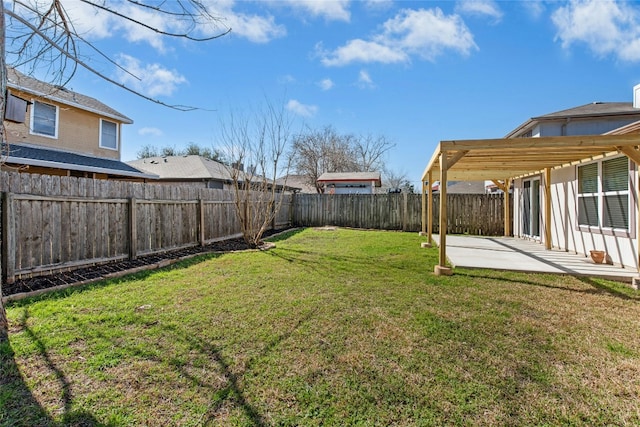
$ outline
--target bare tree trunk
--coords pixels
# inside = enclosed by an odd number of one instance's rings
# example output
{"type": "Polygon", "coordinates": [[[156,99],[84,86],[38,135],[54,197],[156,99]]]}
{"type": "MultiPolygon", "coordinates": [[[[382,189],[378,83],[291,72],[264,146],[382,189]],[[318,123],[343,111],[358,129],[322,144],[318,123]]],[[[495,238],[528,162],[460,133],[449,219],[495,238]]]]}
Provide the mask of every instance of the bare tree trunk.
{"type": "MultiPolygon", "coordinates": [[[[5,30],[4,7],[4,2],[0,0],[0,112],[2,119],[2,125],[0,125],[0,142],[3,146],[5,142],[5,137],[4,120],[6,104],[6,93],[7,79],[5,57],[5,30]]],[[[0,262],[0,342],[6,341],[8,338],[8,323],[4,306],[2,299],[2,288],[1,283],[2,271],[2,267],[0,262]]]]}

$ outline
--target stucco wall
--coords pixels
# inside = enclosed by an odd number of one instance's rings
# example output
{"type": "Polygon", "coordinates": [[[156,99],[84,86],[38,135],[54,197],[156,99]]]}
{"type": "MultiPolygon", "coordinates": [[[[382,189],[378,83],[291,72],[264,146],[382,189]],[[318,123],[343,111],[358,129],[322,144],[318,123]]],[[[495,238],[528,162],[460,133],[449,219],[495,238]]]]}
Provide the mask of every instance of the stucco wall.
{"type": "Polygon", "coordinates": [[[373,194],[373,187],[371,182],[367,181],[352,181],[354,182],[344,183],[339,182],[333,183],[326,183],[326,192],[334,194],[373,194]]]}
{"type": "MultiPolygon", "coordinates": [[[[115,150],[100,148],[100,116],[93,113],[46,100],[40,100],[46,103],[58,106],[58,137],[54,138],[31,134],[29,130],[30,124],[31,106],[28,107],[25,123],[16,123],[5,121],[7,132],[7,142],[12,143],[26,143],[99,157],[120,160],[120,149],[115,150]]],[[[34,101],[33,97],[28,94],[20,93],[14,93],[20,97],[27,100],[34,101]]],[[[120,123],[117,129],[120,135],[120,123]]],[[[113,122],[114,120],[106,119],[113,122]]]]}
{"type": "MultiPolygon", "coordinates": [[[[552,171],[551,176],[551,191],[552,203],[551,208],[552,222],[551,227],[552,247],[580,254],[587,255],[591,249],[605,250],[613,262],[630,268],[637,269],[637,244],[636,233],[637,211],[630,215],[630,222],[631,236],[618,236],[604,232],[590,232],[580,230],[577,225],[577,192],[576,165],[552,171]]],[[[514,182],[514,236],[523,237],[522,226],[522,198],[523,180],[519,179],[514,182]]],[[[636,189],[638,184],[637,173],[632,169],[629,176],[632,189],[636,189]]],[[[544,212],[544,196],[541,188],[541,212],[544,212]]],[[[541,239],[544,239],[544,228],[541,228],[541,239]]],[[[632,199],[632,206],[635,205],[632,199]]]]}

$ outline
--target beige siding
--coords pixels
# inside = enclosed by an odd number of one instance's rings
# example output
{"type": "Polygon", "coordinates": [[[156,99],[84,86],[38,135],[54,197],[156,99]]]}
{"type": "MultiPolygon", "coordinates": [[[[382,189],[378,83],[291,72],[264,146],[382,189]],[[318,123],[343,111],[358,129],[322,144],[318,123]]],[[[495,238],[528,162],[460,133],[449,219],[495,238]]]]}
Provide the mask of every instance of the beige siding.
{"type": "MultiPolygon", "coordinates": [[[[100,135],[100,116],[93,113],[41,99],[39,101],[58,106],[59,111],[58,138],[53,138],[29,134],[31,106],[28,107],[25,123],[5,122],[7,130],[7,139],[9,143],[27,143],[39,145],[49,148],[59,149],[104,158],[120,160],[120,150],[103,149],[99,147],[100,135]]],[[[31,95],[19,92],[15,95],[33,102],[34,98],[31,95]]],[[[119,135],[121,123],[111,119],[105,119],[110,121],[118,123],[119,135]]]]}

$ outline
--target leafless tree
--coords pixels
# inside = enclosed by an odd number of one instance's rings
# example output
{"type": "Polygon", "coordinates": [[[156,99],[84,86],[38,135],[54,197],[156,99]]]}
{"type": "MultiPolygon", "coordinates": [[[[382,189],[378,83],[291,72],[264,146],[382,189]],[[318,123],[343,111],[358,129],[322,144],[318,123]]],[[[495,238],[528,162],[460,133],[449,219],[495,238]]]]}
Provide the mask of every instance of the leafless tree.
{"type": "Polygon", "coordinates": [[[389,188],[398,189],[402,188],[407,181],[407,176],[405,172],[400,172],[388,169],[384,169],[384,180],[387,184],[389,188]]]}
{"type": "Polygon", "coordinates": [[[383,171],[383,181],[386,185],[387,188],[396,190],[398,189],[403,192],[410,193],[414,192],[413,184],[409,180],[405,171],[397,171],[386,168],[383,171]]]}
{"type": "Polygon", "coordinates": [[[323,187],[317,183],[318,178],[325,172],[367,172],[381,170],[384,165],[384,156],[394,145],[383,136],[377,137],[368,136],[360,137],[349,134],[340,135],[331,125],[319,130],[309,130],[305,133],[298,135],[294,138],[294,153],[293,166],[297,173],[305,176],[305,181],[308,185],[315,186],[317,193],[322,193],[323,187]]]}
{"type": "Polygon", "coordinates": [[[356,162],[359,167],[359,171],[366,172],[380,170],[384,168],[384,155],[396,145],[383,136],[379,136],[375,137],[371,135],[367,135],[354,139],[354,150],[356,158],[356,162]]]}
{"type": "MultiPolygon", "coordinates": [[[[44,69],[50,78],[49,83],[64,87],[80,67],[117,86],[147,100],[179,110],[191,110],[195,107],[180,105],[170,105],[146,95],[111,78],[89,63],[96,57],[126,72],[128,71],[111,59],[78,31],[62,0],[45,0],[39,1],[13,0],[9,8],[5,8],[5,1],[0,1],[0,86],[0,115],[5,116],[7,76],[6,67],[10,65],[33,72],[44,69]]],[[[196,0],[163,1],[143,0],[125,0],[121,2],[110,2],[106,0],[79,0],[82,4],[93,8],[94,14],[105,14],[132,25],[141,27],[163,36],[198,41],[212,40],[228,33],[231,28],[224,28],[220,19],[209,12],[204,1],[196,0]],[[162,25],[157,27],[136,19],[134,14],[121,13],[123,4],[162,17],[162,25]]],[[[7,338],[7,321],[0,288],[0,341],[7,338]]],[[[0,144],[5,147],[5,133],[2,125],[0,144]]]]}
{"type": "Polygon", "coordinates": [[[275,180],[280,176],[287,176],[291,166],[292,157],[288,151],[291,147],[291,134],[292,120],[283,107],[267,102],[263,109],[251,116],[234,114],[220,124],[221,133],[220,137],[225,151],[225,156],[232,161],[227,167],[231,176],[235,195],[235,206],[245,242],[252,247],[259,247],[262,243],[262,237],[273,223],[284,200],[284,195],[280,193],[286,188],[286,178],[277,185],[275,180]]]}

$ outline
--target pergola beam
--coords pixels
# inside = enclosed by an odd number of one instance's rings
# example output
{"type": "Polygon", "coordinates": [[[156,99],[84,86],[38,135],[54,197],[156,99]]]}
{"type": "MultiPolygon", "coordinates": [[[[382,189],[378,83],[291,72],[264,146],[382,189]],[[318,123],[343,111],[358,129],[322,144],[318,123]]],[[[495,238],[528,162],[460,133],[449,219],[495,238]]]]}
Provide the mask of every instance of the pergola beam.
{"type": "Polygon", "coordinates": [[[637,165],[640,165],[640,152],[636,147],[626,146],[620,146],[622,147],[618,147],[618,150],[623,153],[637,165]]]}

